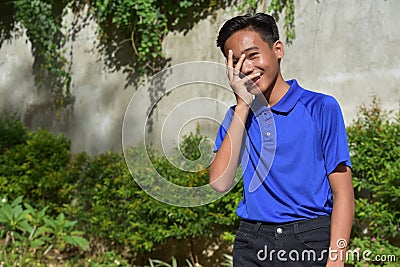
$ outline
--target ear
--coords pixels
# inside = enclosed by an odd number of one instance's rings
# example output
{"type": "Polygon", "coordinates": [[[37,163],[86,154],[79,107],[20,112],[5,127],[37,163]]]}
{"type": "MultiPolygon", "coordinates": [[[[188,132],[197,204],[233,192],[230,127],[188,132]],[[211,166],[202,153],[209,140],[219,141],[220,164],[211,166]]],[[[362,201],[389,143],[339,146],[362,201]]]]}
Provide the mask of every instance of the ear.
{"type": "Polygon", "coordinates": [[[275,42],[273,46],[273,49],[278,59],[280,59],[284,57],[284,47],[283,43],[279,40],[275,42]]]}

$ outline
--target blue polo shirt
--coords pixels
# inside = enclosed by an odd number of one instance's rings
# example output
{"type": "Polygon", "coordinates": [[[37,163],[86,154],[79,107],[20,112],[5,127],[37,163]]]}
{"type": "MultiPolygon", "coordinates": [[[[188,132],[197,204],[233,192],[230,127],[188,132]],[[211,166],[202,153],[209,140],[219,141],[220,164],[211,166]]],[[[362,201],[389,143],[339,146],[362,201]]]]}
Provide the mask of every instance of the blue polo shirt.
{"type": "MultiPolygon", "coordinates": [[[[237,208],[237,215],[244,219],[274,223],[283,223],[329,215],[331,214],[333,204],[331,187],[327,176],[341,163],[351,167],[346,131],[341,110],[336,100],[331,96],[303,89],[295,80],[287,81],[290,86],[289,90],[280,101],[270,108],[254,99],[246,123],[246,130],[241,149],[241,161],[244,189],[243,197],[237,208]]],[[[235,105],[228,110],[216,136],[215,150],[217,151],[222,143],[233,116],[235,105]]]]}

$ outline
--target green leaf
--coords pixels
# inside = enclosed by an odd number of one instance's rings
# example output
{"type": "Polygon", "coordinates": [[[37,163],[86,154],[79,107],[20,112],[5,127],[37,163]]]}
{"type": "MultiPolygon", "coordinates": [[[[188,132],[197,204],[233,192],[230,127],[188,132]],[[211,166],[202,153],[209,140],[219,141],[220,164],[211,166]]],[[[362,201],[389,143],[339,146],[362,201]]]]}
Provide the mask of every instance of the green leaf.
{"type": "Polygon", "coordinates": [[[12,207],[16,207],[18,205],[22,202],[23,196],[20,196],[18,197],[13,201],[11,205],[12,207]]]}
{"type": "Polygon", "coordinates": [[[10,223],[12,221],[13,215],[13,211],[10,205],[5,205],[0,211],[0,222],[6,223],[10,223]]]}
{"type": "Polygon", "coordinates": [[[25,221],[22,221],[18,224],[16,228],[22,231],[30,233],[31,232],[33,228],[28,222],[29,221],[23,220],[25,221]]]}
{"type": "Polygon", "coordinates": [[[37,239],[32,241],[31,240],[30,245],[31,247],[37,249],[45,244],[45,242],[43,240],[37,239]]]}
{"type": "Polygon", "coordinates": [[[89,246],[90,242],[84,238],[79,236],[68,236],[70,237],[66,237],[66,241],[70,244],[75,245],[77,245],[82,248],[80,249],[87,250],[88,248],[88,244],[89,246]],[[68,242],[67,240],[68,238],[68,242]]]}

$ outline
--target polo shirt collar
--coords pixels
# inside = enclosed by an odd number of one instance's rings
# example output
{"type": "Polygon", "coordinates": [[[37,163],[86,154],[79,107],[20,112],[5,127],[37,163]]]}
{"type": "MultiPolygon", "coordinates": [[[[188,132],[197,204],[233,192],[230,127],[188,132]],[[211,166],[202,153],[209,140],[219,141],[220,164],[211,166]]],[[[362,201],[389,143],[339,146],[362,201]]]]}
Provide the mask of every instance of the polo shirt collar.
{"type": "Polygon", "coordinates": [[[303,88],[298,85],[297,81],[293,79],[293,80],[286,81],[290,86],[289,90],[286,93],[279,102],[274,105],[270,108],[265,105],[262,101],[255,99],[252,104],[252,110],[255,116],[259,116],[262,112],[266,111],[271,110],[278,113],[288,113],[293,109],[300,98],[304,90],[303,88]]]}

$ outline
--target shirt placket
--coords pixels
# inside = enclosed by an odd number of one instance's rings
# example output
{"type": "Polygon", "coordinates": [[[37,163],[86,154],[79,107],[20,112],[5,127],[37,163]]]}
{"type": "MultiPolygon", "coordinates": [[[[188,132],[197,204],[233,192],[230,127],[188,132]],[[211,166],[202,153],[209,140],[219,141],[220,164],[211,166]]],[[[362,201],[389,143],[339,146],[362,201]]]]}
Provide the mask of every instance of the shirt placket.
{"type": "Polygon", "coordinates": [[[275,137],[275,129],[273,121],[273,115],[272,110],[268,108],[262,112],[261,115],[261,122],[262,138],[263,146],[268,146],[272,144],[273,144],[275,137]]]}

